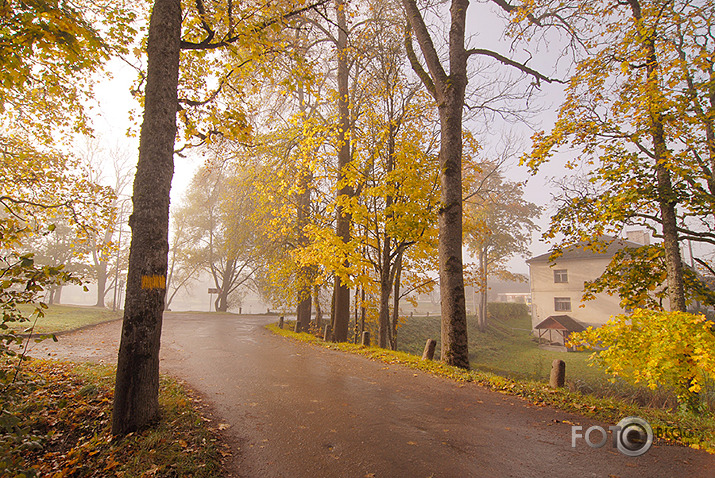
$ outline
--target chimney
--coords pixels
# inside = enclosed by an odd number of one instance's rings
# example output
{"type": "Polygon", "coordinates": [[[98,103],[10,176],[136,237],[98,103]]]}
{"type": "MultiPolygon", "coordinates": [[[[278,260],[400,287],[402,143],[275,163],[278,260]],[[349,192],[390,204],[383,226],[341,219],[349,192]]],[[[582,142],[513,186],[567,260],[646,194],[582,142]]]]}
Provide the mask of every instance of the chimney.
{"type": "Polygon", "coordinates": [[[650,233],[646,230],[635,230],[626,232],[627,240],[641,245],[650,245],[650,233]]]}

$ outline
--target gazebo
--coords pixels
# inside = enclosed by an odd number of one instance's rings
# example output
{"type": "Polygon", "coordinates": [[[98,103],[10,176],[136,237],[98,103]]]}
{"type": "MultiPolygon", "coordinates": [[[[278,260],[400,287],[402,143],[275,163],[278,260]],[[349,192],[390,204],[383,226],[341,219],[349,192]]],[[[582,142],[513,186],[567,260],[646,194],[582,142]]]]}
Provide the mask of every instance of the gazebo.
{"type": "Polygon", "coordinates": [[[565,345],[569,335],[574,332],[580,332],[586,329],[573,318],[567,315],[557,315],[555,316],[550,316],[534,327],[539,332],[539,343],[540,345],[543,339],[548,330],[548,344],[561,344],[565,345]],[[553,339],[553,331],[557,334],[556,339],[556,343],[553,339]]]}

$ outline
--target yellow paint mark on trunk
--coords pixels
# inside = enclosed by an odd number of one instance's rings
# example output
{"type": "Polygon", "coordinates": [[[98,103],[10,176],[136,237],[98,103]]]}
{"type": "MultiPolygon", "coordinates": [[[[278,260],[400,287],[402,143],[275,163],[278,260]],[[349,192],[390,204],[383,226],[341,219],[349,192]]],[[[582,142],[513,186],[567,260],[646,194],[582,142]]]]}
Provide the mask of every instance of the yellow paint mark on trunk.
{"type": "Polygon", "coordinates": [[[166,289],[166,280],[165,276],[161,275],[162,276],[142,276],[142,283],[141,285],[142,289],[166,289]]]}

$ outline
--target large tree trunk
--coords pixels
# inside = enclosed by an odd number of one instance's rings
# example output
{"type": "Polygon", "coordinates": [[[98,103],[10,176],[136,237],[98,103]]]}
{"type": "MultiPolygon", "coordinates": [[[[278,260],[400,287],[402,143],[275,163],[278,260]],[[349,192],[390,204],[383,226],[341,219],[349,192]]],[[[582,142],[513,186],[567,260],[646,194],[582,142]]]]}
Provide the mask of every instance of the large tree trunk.
{"type": "Polygon", "coordinates": [[[392,350],[397,350],[397,332],[399,317],[400,290],[401,282],[402,260],[402,252],[400,252],[396,260],[395,269],[393,297],[392,322],[391,327],[390,345],[392,350]]]}
{"type": "Polygon", "coordinates": [[[182,13],[180,0],[155,0],[150,22],[147,51],[148,63],[144,118],[141,129],[138,165],[134,184],[133,213],[129,221],[132,233],[124,317],[118,359],[112,423],[112,434],[121,435],[144,428],[159,418],[158,390],[159,386],[159,352],[168,257],[169,202],[173,167],[174,142],[177,130],[176,124],[179,59],[182,13]]]}
{"type": "Polygon", "coordinates": [[[462,143],[462,109],[464,97],[464,86],[462,86],[462,95],[451,93],[445,104],[440,107],[441,132],[440,167],[441,191],[439,215],[439,249],[441,308],[441,356],[448,364],[469,369],[465,295],[463,273],[462,242],[462,177],[461,173],[462,143]]]}
{"type": "MultiPolygon", "coordinates": [[[[297,313],[297,331],[302,332],[308,330],[310,325],[312,309],[312,292],[311,281],[313,274],[313,268],[310,266],[301,266],[298,272],[297,282],[298,286],[297,291],[297,298],[298,302],[297,313]]],[[[310,185],[312,179],[312,175],[308,167],[302,167],[299,173],[299,191],[297,201],[297,223],[300,246],[305,246],[308,241],[304,231],[310,217],[310,202],[311,198],[310,185]]]]}
{"type": "Polygon", "coordinates": [[[236,271],[236,259],[228,259],[222,275],[220,287],[217,283],[217,286],[219,290],[215,304],[215,308],[217,312],[227,312],[228,308],[228,298],[232,285],[236,271]]]}
{"type": "MultiPolygon", "coordinates": [[[[301,247],[305,247],[309,241],[305,233],[305,228],[310,221],[311,191],[313,176],[306,162],[300,165],[298,172],[297,212],[297,228],[298,242],[301,247]]],[[[297,280],[297,332],[308,331],[310,325],[312,310],[312,280],[314,276],[314,268],[310,266],[303,266],[298,269],[297,280]]],[[[307,115],[307,106],[305,100],[303,85],[300,83],[297,90],[300,110],[303,115],[307,115]]],[[[317,331],[321,330],[319,325],[317,331]]]]}
{"type": "Polygon", "coordinates": [[[408,53],[411,62],[420,77],[437,102],[439,111],[441,142],[439,156],[441,192],[439,214],[439,265],[441,304],[441,357],[447,364],[469,369],[469,363],[462,252],[462,115],[467,79],[466,69],[468,56],[465,47],[465,29],[468,0],[453,0],[450,9],[451,24],[449,34],[449,76],[445,71],[426,25],[415,0],[402,0],[410,25],[419,44],[429,71],[424,71],[414,56],[408,53]]]}
{"type": "MultiPolygon", "coordinates": [[[[344,181],[344,173],[350,161],[350,141],[349,92],[349,71],[348,67],[346,5],[345,0],[336,0],[338,36],[337,45],[337,61],[338,67],[337,76],[339,97],[338,102],[339,128],[338,177],[338,196],[352,196],[352,187],[340,184],[344,181]]],[[[347,341],[349,323],[350,319],[350,291],[347,285],[336,275],[334,287],[334,313],[332,319],[333,340],[340,342],[347,341]]],[[[336,209],[336,233],[344,243],[348,243],[351,237],[350,232],[351,215],[344,212],[343,208],[339,206],[336,209]]]]}
{"type": "Polygon", "coordinates": [[[315,321],[316,329],[319,333],[323,330],[322,327],[322,319],[323,315],[322,308],[320,302],[320,285],[314,285],[313,294],[313,301],[315,305],[315,321]]]}
{"type": "MultiPolygon", "coordinates": [[[[387,348],[390,322],[389,309],[389,301],[391,292],[390,269],[389,260],[383,258],[382,270],[380,276],[380,292],[379,315],[378,326],[379,324],[378,342],[378,346],[382,348],[387,348]]],[[[389,246],[386,245],[387,250],[389,251],[389,246]]],[[[385,241],[389,243],[389,240],[385,241]]]]}

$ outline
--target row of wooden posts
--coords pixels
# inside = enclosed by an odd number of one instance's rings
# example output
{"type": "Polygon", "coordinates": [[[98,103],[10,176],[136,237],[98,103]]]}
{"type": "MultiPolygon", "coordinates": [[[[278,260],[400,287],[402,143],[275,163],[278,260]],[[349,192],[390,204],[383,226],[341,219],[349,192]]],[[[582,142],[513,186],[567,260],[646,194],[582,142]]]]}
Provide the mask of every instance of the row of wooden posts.
{"type": "MultiPolygon", "coordinates": [[[[550,386],[553,388],[560,388],[564,387],[565,381],[565,361],[558,359],[554,359],[552,363],[552,367],[550,375],[550,386]]],[[[427,339],[421,360],[433,360],[437,342],[433,339],[427,339]]],[[[369,331],[363,331],[361,339],[361,345],[366,346],[370,346],[370,335],[369,331]]],[[[327,341],[331,340],[331,329],[330,325],[326,325],[323,332],[323,340],[327,341]]],[[[284,325],[284,316],[280,316],[279,321],[279,327],[282,329],[284,325]]],[[[296,322],[296,333],[298,325],[296,322]]]]}

